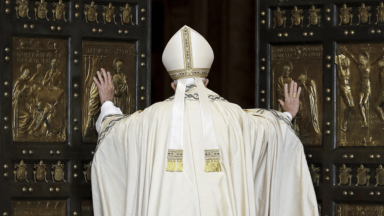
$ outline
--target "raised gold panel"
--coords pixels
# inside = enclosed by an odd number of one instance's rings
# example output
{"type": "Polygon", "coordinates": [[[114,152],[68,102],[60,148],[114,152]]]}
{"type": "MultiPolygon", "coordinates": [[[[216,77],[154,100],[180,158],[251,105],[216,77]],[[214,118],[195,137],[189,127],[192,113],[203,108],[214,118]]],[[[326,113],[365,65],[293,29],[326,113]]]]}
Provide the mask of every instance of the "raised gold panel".
{"type": "Polygon", "coordinates": [[[300,97],[300,110],[293,122],[294,127],[301,140],[304,145],[315,146],[321,145],[322,139],[322,131],[321,133],[323,114],[322,110],[323,102],[323,49],[322,45],[300,45],[296,46],[272,46],[271,60],[272,78],[273,93],[272,96],[273,108],[277,110],[282,111],[281,105],[278,103],[278,99],[284,99],[284,83],[290,83],[293,79],[302,89],[300,97]]]}
{"type": "Polygon", "coordinates": [[[359,215],[371,216],[384,215],[384,205],[374,205],[356,204],[337,204],[336,207],[336,215],[339,216],[361,216],[359,215]]]}
{"type": "Polygon", "coordinates": [[[338,54],[335,59],[335,62],[337,67],[338,81],[337,85],[338,89],[337,93],[338,109],[337,115],[338,127],[337,137],[339,146],[384,146],[384,135],[382,132],[383,129],[384,115],[383,107],[384,103],[384,57],[383,53],[384,43],[371,45],[369,44],[338,44],[338,54]]]}
{"type": "Polygon", "coordinates": [[[135,43],[109,42],[83,41],[82,55],[82,67],[82,77],[83,81],[82,90],[83,97],[82,112],[82,128],[83,140],[86,142],[96,142],[97,138],[97,133],[95,127],[95,123],[98,117],[101,107],[97,87],[94,83],[93,78],[101,68],[104,68],[111,73],[111,74],[115,88],[114,104],[121,109],[124,114],[129,114],[134,111],[135,97],[135,43]]]}
{"type": "Polygon", "coordinates": [[[11,204],[12,208],[12,212],[11,215],[13,216],[34,215],[49,215],[66,216],[66,210],[67,206],[66,205],[66,201],[52,200],[43,200],[39,201],[33,200],[35,201],[12,201],[11,204]]]}
{"type": "Polygon", "coordinates": [[[66,126],[66,113],[67,108],[66,95],[67,65],[67,40],[63,40],[46,38],[29,38],[13,37],[13,57],[12,61],[13,65],[12,72],[13,81],[12,100],[12,124],[13,140],[16,142],[65,142],[67,139],[66,126]]]}

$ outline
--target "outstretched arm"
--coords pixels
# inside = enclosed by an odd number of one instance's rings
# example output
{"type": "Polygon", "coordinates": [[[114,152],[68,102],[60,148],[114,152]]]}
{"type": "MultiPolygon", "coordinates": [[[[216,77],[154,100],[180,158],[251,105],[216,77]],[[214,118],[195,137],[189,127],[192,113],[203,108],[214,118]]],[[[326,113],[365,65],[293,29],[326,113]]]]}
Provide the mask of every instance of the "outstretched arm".
{"type": "Polygon", "coordinates": [[[98,89],[101,104],[102,104],[99,117],[98,118],[96,124],[96,128],[97,132],[99,132],[101,127],[102,122],[105,116],[113,114],[122,114],[121,110],[117,107],[115,107],[112,101],[113,101],[114,95],[114,87],[110,73],[111,72],[106,72],[105,69],[101,68],[102,74],[98,71],[97,72],[98,80],[95,76],[93,79],[98,89]]]}
{"type": "Polygon", "coordinates": [[[292,116],[292,118],[295,118],[299,110],[299,106],[300,104],[299,100],[301,91],[301,87],[297,88],[297,83],[292,80],[290,85],[290,89],[288,92],[288,84],[286,84],[284,85],[284,89],[285,101],[284,101],[280,99],[278,100],[282,107],[285,112],[289,112],[292,116]]]}

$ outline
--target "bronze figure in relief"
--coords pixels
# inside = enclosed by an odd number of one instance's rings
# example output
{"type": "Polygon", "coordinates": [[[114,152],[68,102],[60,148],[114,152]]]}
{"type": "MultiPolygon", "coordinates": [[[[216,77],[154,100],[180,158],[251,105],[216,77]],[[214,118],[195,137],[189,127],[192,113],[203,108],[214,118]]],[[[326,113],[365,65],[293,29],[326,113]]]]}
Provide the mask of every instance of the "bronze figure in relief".
{"type": "Polygon", "coordinates": [[[34,180],[36,184],[36,181],[44,181],[48,183],[48,181],[46,177],[47,176],[46,165],[46,163],[45,165],[42,159],[39,163],[40,164],[34,164],[34,168],[37,169],[33,171],[34,176],[34,180]]]}
{"type": "Polygon", "coordinates": [[[14,172],[15,182],[22,182],[24,181],[29,182],[27,178],[27,172],[28,174],[27,167],[27,163],[26,165],[22,159],[20,162],[20,164],[15,164],[15,166],[14,166],[16,170],[14,172]]]}
{"type": "Polygon", "coordinates": [[[343,116],[342,125],[340,129],[341,130],[345,133],[347,132],[347,125],[348,121],[352,114],[354,110],[354,103],[350,85],[350,62],[349,58],[342,54],[335,56],[335,63],[337,66],[337,72],[339,87],[340,93],[342,98],[345,105],[343,116]]]}
{"type": "Polygon", "coordinates": [[[120,11],[124,12],[120,14],[122,25],[131,23],[132,25],[136,25],[133,22],[132,6],[131,8],[128,3],[124,6],[126,7],[120,7],[120,11]]]}
{"type": "Polygon", "coordinates": [[[370,169],[369,168],[365,168],[363,164],[362,163],[358,169],[357,168],[358,173],[356,177],[357,177],[357,184],[354,186],[363,185],[367,184],[367,187],[369,187],[369,183],[370,175],[368,174],[370,171],[370,169]]]}
{"type": "Polygon", "coordinates": [[[310,172],[312,180],[312,182],[318,186],[319,186],[319,180],[320,174],[318,173],[320,170],[320,168],[319,167],[315,167],[312,163],[310,166],[310,172]]]}
{"type": "Polygon", "coordinates": [[[28,14],[29,13],[28,0],[16,0],[16,4],[17,6],[15,7],[16,13],[17,18],[22,17],[20,18],[29,17],[27,18],[31,19],[28,14]]]}
{"type": "Polygon", "coordinates": [[[89,164],[85,164],[84,166],[84,170],[85,169],[87,170],[83,171],[84,176],[86,184],[87,182],[91,182],[91,172],[92,166],[92,162],[91,160],[89,164]]]}
{"type": "Polygon", "coordinates": [[[113,64],[115,70],[115,74],[112,79],[114,86],[114,102],[115,106],[116,106],[123,110],[127,110],[128,108],[128,112],[131,113],[131,111],[129,107],[128,107],[130,103],[131,105],[129,94],[129,89],[127,81],[127,78],[123,72],[123,62],[117,59],[116,58],[113,64]]]}
{"type": "Polygon", "coordinates": [[[378,63],[378,67],[380,71],[379,74],[379,75],[380,93],[378,98],[375,103],[375,108],[377,111],[379,115],[379,116],[384,123],[384,112],[382,107],[384,104],[384,56],[378,63]]]}
{"type": "Polygon", "coordinates": [[[382,23],[384,22],[384,4],[382,1],[378,7],[377,5],[377,15],[376,13],[377,20],[375,24],[382,23]]]}
{"type": "Polygon", "coordinates": [[[115,19],[116,16],[115,11],[115,6],[112,5],[112,3],[109,3],[108,6],[103,6],[104,12],[102,13],[104,20],[104,24],[106,24],[106,22],[110,23],[112,22],[112,18],[113,18],[113,22],[117,25],[117,23],[115,19]]]}
{"type": "Polygon", "coordinates": [[[58,4],[57,2],[53,3],[53,5],[55,9],[52,10],[53,14],[53,19],[54,21],[58,20],[61,21],[59,20],[64,20],[66,23],[67,21],[65,18],[66,11],[65,10],[65,3],[62,2],[62,0],[59,0],[58,4]]]}
{"type": "Polygon", "coordinates": [[[309,145],[321,145],[322,135],[320,128],[319,120],[318,107],[317,89],[315,81],[308,78],[306,74],[301,74],[298,79],[298,85],[302,90],[300,96],[300,112],[298,112],[296,120],[297,128],[296,126],[296,131],[298,134],[301,141],[309,145]]]}
{"type": "Polygon", "coordinates": [[[382,165],[380,164],[378,168],[376,168],[376,173],[375,177],[376,179],[376,183],[375,187],[379,186],[377,185],[383,186],[384,184],[384,169],[382,165]]]}
{"type": "Polygon", "coordinates": [[[342,8],[340,10],[340,20],[339,27],[342,24],[346,25],[348,24],[352,25],[353,14],[351,13],[352,11],[352,7],[347,7],[347,6],[345,3],[342,8]]]}
{"type": "Polygon", "coordinates": [[[303,22],[304,16],[302,15],[303,13],[303,9],[298,9],[297,6],[294,6],[294,10],[291,10],[291,15],[292,13],[291,19],[292,23],[291,28],[294,26],[299,26],[303,27],[303,22]]]}
{"type": "Polygon", "coordinates": [[[85,8],[86,10],[84,11],[85,17],[86,22],[89,23],[87,22],[92,22],[97,21],[95,22],[99,23],[97,19],[98,14],[97,9],[98,6],[96,5],[95,4],[93,0],[90,5],[85,4],[85,8]]]}
{"type": "Polygon", "coordinates": [[[274,10],[274,24],[273,28],[278,27],[282,27],[283,25],[285,29],[286,23],[286,16],[283,16],[287,13],[286,12],[285,10],[280,10],[280,9],[278,6],[275,12],[274,10]]]}
{"type": "Polygon", "coordinates": [[[65,173],[64,170],[64,164],[62,164],[60,160],[56,163],[58,164],[54,164],[53,163],[52,168],[54,171],[51,171],[51,172],[53,183],[58,182],[62,182],[60,181],[66,182],[64,178],[65,173]]]}
{"type": "Polygon", "coordinates": [[[49,21],[47,13],[48,13],[48,8],[47,10],[48,3],[44,0],[40,0],[40,2],[36,1],[35,4],[38,7],[34,8],[35,13],[35,17],[37,21],[37,18],[43,19],[47,19],[47,21],[49,21]]]}
{"type": "Polygon", "coordinates": [[[316,25],[320,26],[320,22],[321,18],[320,11],[321,11],[320,9],[316,9],[316,8],[313,4],[312,6],[309,10],[309,15],[308,20],[309,18],[309,23],[307,27],[311,26],[309,25],[316,26],[316,25]]]}
{"type": "MultiPolygon", "coordinates": [[[[293,69],[293,66],[291,62],[288,61],[283,65],[282,70],[282,75],[278,78],[277,85],[277,98],[282,100],[285,98],[284,91],[284,85],[287,84],[288,84],[288,89],[290,89],[290,86],[292,79],[290,76],[291,73],[293,69]]],[[[282,109],[280,105],[278,110],[281,111],[282,109]]]]}
{"type": "Polygon", "coordinates": [[[368,125],[368,121],[367,118],[369,115],[369,102],[371,91],[371,85],[370,78],[371,66],[375,64],[381,57],[381,56],[377,59],[373,61],[370,61],[370,57],[368,52],[366,51],[361,51],[357,58],[351,53],[349,52],[345,46],[343,47],[342,48],[342,52],[352,58],[352,59],[359,68],[360,82],[360,86],[359,103],[361,112],[363,119],[363,123],[362,127],[367,129],[368,125]]]}
{"type": "Polygon", "coordinates": [[[349,184],[350,187],[351,185],[352,174],[349,173],[353,170],[349,167],[346,167],[345,163],[344,165],[343,163],[342,167],[339,168],[339,172],[340,172],[338,176],[340,181],[338,185],[339,187],[341,184],[345,185],[349,184]]]}
{"type": "Polygon", "coordinates": [[[359,17],[359,22],[356,24],[359,25],[361,23],[366,24],[368,21],[368,25],[369,23],[370,25],[371,17],[372,14],[368,12],[371,10],[371,7],[369,6],[366,7],[364,3],[363,2],[360,8],[359,6],[358,12],[359,10],[358,19],[359,17]]]}

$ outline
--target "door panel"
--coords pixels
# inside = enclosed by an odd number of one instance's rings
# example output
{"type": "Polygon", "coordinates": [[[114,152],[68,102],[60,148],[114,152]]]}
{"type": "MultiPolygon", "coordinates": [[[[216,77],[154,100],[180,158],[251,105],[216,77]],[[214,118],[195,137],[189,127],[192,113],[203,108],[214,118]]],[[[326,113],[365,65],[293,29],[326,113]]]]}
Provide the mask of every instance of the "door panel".
{"type": "Polygon", "coordinates": [[[91,187],[91,163],[96,144],[97,135],[94,126],[100,107],[97,91],[92,84],[92,78],[101,66],[111,72],[116,90],[114,101],[126,115],[149,106],[150,100],[149,94],[150,88],[150,0],[128,1],[117,0],[111,1],[54,0],[41,1],[21,0],[5,0],[0,3],[1,15],[0,65],[2,69],[0,88],[1,100],[0,111],[1,121],[0,157],[2,177],[0,179],[0,209],[2,215],[43,214],[48,210],[54,215],[93,215],[91,187]]]}
{"type": "Polygon", "coordinates": [[[380,108],[383,104],[381,97],[381,72],[384,46],[381,41],[383,35],[384,5],[378,1],[361,2],[356,0],[348,1],[334,0],[314,1],[288,0],[275,0],[273,1],[259,1],[256,9],[256,42],[257,46],[256,73],[257,80],[256,105],[265,108],[280,109],[277,102],[279,78],[287,73],[302,87],[305,94],[301,96],[301,109],[293,124],[299,127],[297,132],[305,147],[305,152],[319,205],[320,215],[335,216],[370,215],[382,215],[383,189],[384,180],[383,161],[382,132],[383,122],[380,108]],[[321,140],[321,145],[309,145],[308,138],[300,133],[300,125],[305,125],[311,135],[309,140],[321,140]],[[304,48],[311,47],[310,54],[316,46],[322,47],[321,56],[304,57],[304,48]],[[317,104],[320,138],[316,139],[313,127],[316,117],[312,104],[317,104]],[[367,125],[364,124],[363,110],[367,121],[367,125]],[[303,124],[303,119],[307,119],[307,124],[303,124]],[[307,81],[303,84],[304,76],[307,81]]]}

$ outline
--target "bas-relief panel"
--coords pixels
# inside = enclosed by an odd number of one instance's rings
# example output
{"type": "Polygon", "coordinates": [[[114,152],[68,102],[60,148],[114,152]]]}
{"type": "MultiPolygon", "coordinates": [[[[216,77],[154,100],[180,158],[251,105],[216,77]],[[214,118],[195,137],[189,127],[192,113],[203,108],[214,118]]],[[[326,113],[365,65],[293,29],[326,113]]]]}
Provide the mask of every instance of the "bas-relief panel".
{"type": "Polygon", "coordinates": [[[360,204],[362,205],[350,204],[337,204],[336,207],[336,215],[339,216],[373,216],[384,215],[384,206],[382,205],[368,205],[360,204]]]}
{"type": "Polygon", "coordinates": [[[95,124],[99,115],[101,106],[98,93],[98,89],[93,80],[93,76],[97,76],[96,72],[103,68],[110,72],[113,80],[114,88],[114,97],[113,101],[115,106],[119,107],[124,114],[129,114],[134,111],[135,99],[135,43],[109,42],[84,41],[82,51],[83,57],[82,64],[82,89],[83,93],[82,116],[82,126],[83,142],[97,142],[97,133],[95,128],[95,124]]]}
{"type": "Polygon", "coordinates": [[[338,146],[384,146],[384,135],[382,132],[384,128],[384,113],[383,109],[384,101],[384,59],[383,50],[384,44],[338,44],[338,54],[335,59],[335,63],[337,68],[337,76],[338,80],[337,85],[338,89],[337,93],[338,105],[337,111],[338,129],[338,146]]]}
{"type": "Polygon", "coordinates": [[[14,37],[13,40],[12,97],[12,124],[13,140],[16,142],[65,142],[67,138],[66,129],[66,114],[67,110],[66,95],[67,65],[67,40],[63,40],[44,38],[28,38],[14,37]]]}
{"type": "Polygon", "coordinates": [[[322,142],[322,131],[321,133],[323,115],[322,111],[323,99],[323,49],[322,45],[301,45],[297,46],[272,46],[271,60],[272,80],[272,86],[273,90],[272,99],[273,108],[282,112],[282,108],[278,101],[278,98],[284,100],[284,84],[286,83],[290,84],[291,80],[295,80],[302,89],[300,97],[300,109],[296,117],[293,121],[294,128],[304,145],[313,146],[320,146],[322,142]]]}
{"type": "Polygon", "coordinates": [[[33,215],[62,216],[66,216],[66,201],[52,200],[45,200],[43,201],[12,201],[11,206],[12,204],[12,216],[28,216],[33,215]]]}

